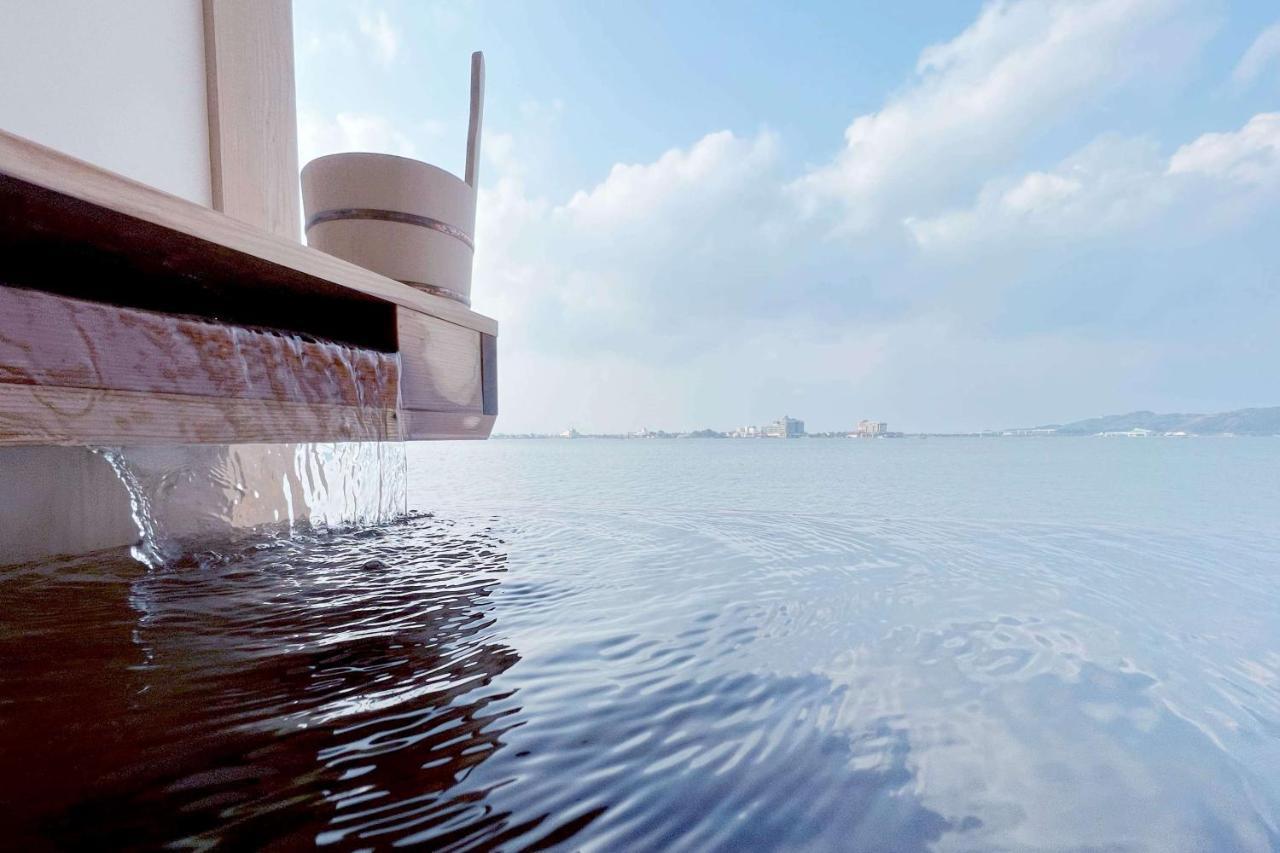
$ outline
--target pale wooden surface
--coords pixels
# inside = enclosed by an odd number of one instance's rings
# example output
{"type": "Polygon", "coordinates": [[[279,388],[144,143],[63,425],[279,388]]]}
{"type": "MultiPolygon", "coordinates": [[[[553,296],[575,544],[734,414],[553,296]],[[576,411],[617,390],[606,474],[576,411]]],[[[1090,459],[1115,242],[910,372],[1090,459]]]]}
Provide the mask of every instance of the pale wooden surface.
{"type": "Polygon", "coordinates": [[[37,424],[44,437],[40,445],[117,445],[275,443],[318,441],[355,441],[485,439],[491,433],[496,416],[464,412],[392,411],[247,400],[219,400],[195,396],[12,385],[0,385],[0,446],[28,445],[31,427],[37,424]]]}
{"type": "Polygon", "coordinates": [[[266,232],[232,218],[127,179],[0,130],[0,173],[17,179],[155,225],[249,256],[260,262],[281,267],[483,333],[497,335],[498,323],[451,300],[431,295],[313,249],[266,232]]]}
{"type": "Polygon", "coordinates": [[[469,303],[473,261],[473,239],[476,217],[476,191],[461,179],[437,166],[393,155],[362,152],[326,155],[308,163],[302,174],[308,245],[411,286],[446,290],[464,304],[469,303]],[[407,215],[411,221],[387,221],[386,214],[407,215]]]}
{"type": "MultiPolygon", "coordinates": [[[[299,391],[246,400],[250,390],[218,381],[206,388],[183,370],[180,361],[159,355],[135,369],[117,360],[145,347],[115,345],[144,329],[119,330],[119,340],[102,350],[99,370],[60,372],[54,358],[70,358],[77,352],[37,313],[28,321],[7,310],[4,323],[30,357],[0,376],[0,445],[120,445],[477,438],[489,436],[497,407],[485,400],[483,342],[496,333],[497,323],[448,300],[433,296],[16,137],[0,131],[0,286],[12,272],[28,290],[9,307],[47,300],[89,300],[88,314],[139,311],[193,314],[226,324],[318,333],[325,340],[343,340],[377,359],[401,356],[400,412],[385,398],[374,408],[345,405],[346,399],[330,397],[317,401],[304,384],[299,391]],[[236,321],[233,312],[255,305],[260,309],[236,321]],[[296,328],[286,321],[294,315],[311,318],[296,328]],[[354,325],[361,334],[338,334],[354,325]],[[128,291],[133,303],[119,304],[128,291]]],[[[101,342],[94,335],[101,324],[96,320],[63,331],[80,337],[88,353],[101,342]]],[[[193,326],[185,338],[194,347],[216,340],[193,326]]],[[[216,346],[206,356],[236,361],[235,349],[216,346]]]]}
{"type": "Polygon", "coordinates": [[[469,121],[464,180],[474,189],[478,188],[480,152],[482,130],[485,81],[485,69],[483,53],[478,51],[472,54],[469,121]]]}
{"type": "MultiPolygon", "coordinates": [[[[68,298],[38,291],[0,286],[0,383],[186,394],[215,398],[261,399],[327,405],[397,408],[399,394],[399,361],[395,356],[349,346],[326,344],[264,332],[68,298]]],[[[469,335],[479,334],[436,320],[431,321],[469,335]]]]}
{"type": "Polygon", "coordinates": [[[492,337],[414,312],[397,308],[398,355],[283,337],[277,334],[191,320],[0,285],[0,446],[78,445],[231,444],[266,442],[424,440],[488,437],[494,423],[496,388],[486,390],[485,343],[492,359],[492,337]]]}
{"type": "Polygon", "coordinates": [[[257,400],[222,399],[187,395],[25,385],[0,384],[0,446],[31,445],[109,445],[280,443],[318,441],[378,441],[402,439],[399,418],[394,410],[257,400]]]}
{"type": "Polygon", "coordinates": [[[404,408],[442,412],[482,412],[480,333],[424,315],[398,308],[397,321],[402,370],[401,400],[404,408]]]}
{"type": "Polygon", "coordinates": [[[299,240],[299,225],[297,141],[291,5],[290,0],[203,0],[212,200],[215,210],[294,242],[299,240]]]}
{"type": "Polygon", "coordinates": [[[487,439],[491,432],[495,421],[495,416],[473,413],[457,413],[425,412],[405,410],[401,412],[401,427],[406,440],[468,440],[487,439]]]}

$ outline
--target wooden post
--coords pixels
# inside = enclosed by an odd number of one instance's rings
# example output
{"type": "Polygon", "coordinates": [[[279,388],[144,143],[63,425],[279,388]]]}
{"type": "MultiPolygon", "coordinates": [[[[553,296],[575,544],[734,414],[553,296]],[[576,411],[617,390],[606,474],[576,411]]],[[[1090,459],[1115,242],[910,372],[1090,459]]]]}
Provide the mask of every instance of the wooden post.
{"type": "Polygon", "coordinates": [[[204,19],[212,200],[214,209],[276,235],[298,241],[300,225],[291,0],[204,0],[204,19]]]}

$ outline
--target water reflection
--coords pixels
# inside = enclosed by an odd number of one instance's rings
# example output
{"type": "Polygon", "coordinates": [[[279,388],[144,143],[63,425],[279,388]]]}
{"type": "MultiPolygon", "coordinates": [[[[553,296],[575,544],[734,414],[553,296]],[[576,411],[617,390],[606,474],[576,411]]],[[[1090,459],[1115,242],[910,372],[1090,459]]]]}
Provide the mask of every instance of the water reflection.
{"type": "Polygon", "coordinates": [[[21,567],[0,575],[0,744],[0,822],[13,846],[269,846],[482,848],[960,850],[1263,850],[1279,847],[1280,686],[1273,549],[1262,540],[1216,540],[1111,528],[876,520],[793,514],[528,510],[511,519],[415,517],[402,524],[249,542],[230,550],[196,552],[152,572],[122,558],[21,567]]]}
{"type": "Polygon", "coordinates": [[[499,748],[516,709],[512,691],[494,688],[491,681],[519,658],[495,636],[490,596],[507,567],[502,543],[486,530],[421,518],[378,530],[265,542],[233,554],[201,553],[158,571],[142,572],[124,558],[10,570],[0,586],[6,620],[0,652],[3,661],[3,800],[15,810],[4,823],[19,830],[8,840],[45,838],[61,845],[156,846],[166,843],[256,845],[271,838],[318,839],[323,843],[404,834],[413,826],[435,826],[476,798],[450,795],[458,779],[499,748]]]}

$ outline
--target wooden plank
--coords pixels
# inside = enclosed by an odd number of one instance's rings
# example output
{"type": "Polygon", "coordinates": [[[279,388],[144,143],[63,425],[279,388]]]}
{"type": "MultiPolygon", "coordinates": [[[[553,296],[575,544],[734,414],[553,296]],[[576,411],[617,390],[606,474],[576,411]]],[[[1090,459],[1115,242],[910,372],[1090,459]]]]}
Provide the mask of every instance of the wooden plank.
{"type": "Polygon", "coordinates": [[[215,210],[294,242],[298,241],[300,225],[295,94],[291,5],[290,0],[203,0],[212,200],[215,210]]]}
{"type": "Polygon", "coordinates": [[[237,325],[269,328],[386,352],[395,352],[394,305],[331,283],[305,280],[300,290],[297,274],[224,247],[201,241],[144,221],[105,212],[99,206],[0,175],[0,283],[117,305],[170,314],[184,314],[237,325]]]}
{"type": "Polygon", "coordinates": [[[395,410],[399,396],[399,360],[396,356],[334,344],[324,344],[275,334],[81,301],[39,292],[0,287],[0,383],[186,394],[217,398],[263,399],[323,405],[366,406],[395,410]]]}
{"type": "Polygon", "coordinates": [[[403,309],[397,309],[397,323],[402,376],[401,397],[403,408],[439,412],[482,412],[481,355],[481,333],[425,315],[403,309]]]}
{"type": "Polygon", "coordinates": [[[218,399],[188,395],[0,384],[0,446],[37,445],[88,445],[217,444],[325,441],[380,441],[401,439],[400,418],[391,410],[259,400],[218,399]]]}
{"type": "Polygon", "coordinates": [[[402,410],[400,417],[405,440],[476,440],[488,438],[493,428],[496,417],[477,413],[429,412],[402,410]]]}
{"type": "Polygon", "coordinates": [[[498,415],[497,347],[497,340],[495,336],[481,334],[481,358],[482,410],[485,415],[498,415]]]}
{"type": "MultiPolygon", "coordinates": [[[[224,277],[235,267],[252,286],[279,287],[295,295],[299,304],[313,296],[372,298],[416,311],[486,334],[497,335],[498,323],[452,300],[425,293],[339,259],[269,233],[225,215],[175,197],[0,130],[0,176],[9,176],[12,181],[0,181],[0,220],[7,209],[23,204],[31,211],[44,211],[44,221],[19,232],[25,217],[9,216],[0,235],[9,244],[44,246],[36,237],[58,227],[78,229],[84,236],[70,235],[77,244],[134,229],[150,236],[132,247],[134,255],[155,254],[176,279],[187,279],[187,287],[212,275],[224,277]],[[64,199],[59,206],[30,192],[30,187],[42,188],[64,199]],[[61,225],[51,219],[50,209],[69,220],[61,225]],[[167,237],[157,243],[154,234],[165,231],[167,237]]],[[[113,293],[90,297],[112,302],[113,293]]]]}

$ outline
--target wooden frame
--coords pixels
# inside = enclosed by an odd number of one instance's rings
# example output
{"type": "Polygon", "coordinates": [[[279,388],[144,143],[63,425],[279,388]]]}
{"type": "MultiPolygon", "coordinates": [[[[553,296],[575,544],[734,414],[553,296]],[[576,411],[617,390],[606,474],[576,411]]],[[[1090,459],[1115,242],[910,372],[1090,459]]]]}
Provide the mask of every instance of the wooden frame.
{"type": "MultiPolygon", "coordinates": [[[[136,261],[148,254],[167,251],[165,266],[191,279],[214,275],[211,270],[248,277],[245,286],[255,288],[268,280],[302,298],[327,292],[344,294],[348,299],[370,299],[420,312],[486,334],[497,335],[498,323],[452,300],[425,293],[332,256],[257,229],[235,219],[120,176],[0,130],[0,179],[9,178],[0,189],[0,214],[15,211],[18,204],[26,206],[25,215],[40,215],[45,221],[28,227],[17,221],[0,222],[0,239],[17,237],[29,245],[40,231],[44,236],[77,228],[100,243],[105,235],[124,235],[128,239],[165,240],[131,248],[136,261]]],[[[111,250],[117,255],[131,250],[123,244],[111,250]]]]}
{"type": "MultiPolygon", "coordinates": [[[[22,359],[0,357],[0,444],[226,443],[463,438],[487,438],[496,415],[495,322],[452,301],[427,294],[213,211],[136,183],[0,131],[0,305],[35,305],[33,319],[1,330],[22,348],[22,359]],[[355,359],[375,359],[380,377],[396,369],[394,401],[369,377],[355,407],[349,396],[307,397],[234,381],[205,388],[180,375],[160,381],[149,369],[66,372],[50,368],[68,351],[58,335],[95,335],[93,330],[128,325],[156,329],[160,317],[168,317],[172,346],[186,339],[218,338],[212,327],[268,348],[281,332],[302,336],[302,347],[347,346],[355,359]],[[64,318],[78,311],[95,319],[79,325],[64,318]]],[[[125,335],[114,347],[121,359],[146,347],[125,335]]],[[[236,360],[236,354],[213,347],[213,356],[236,360]]],[[[292,380],[305,380],[307,371],[299,364],[292,380]]]]}
{"type": "Polygon", "coordinates": [[[276,235],[297,241],[299,237],[298,151],[291,5],[290,0],[203,0],[212,207],[224,213],[276,235]]]}

